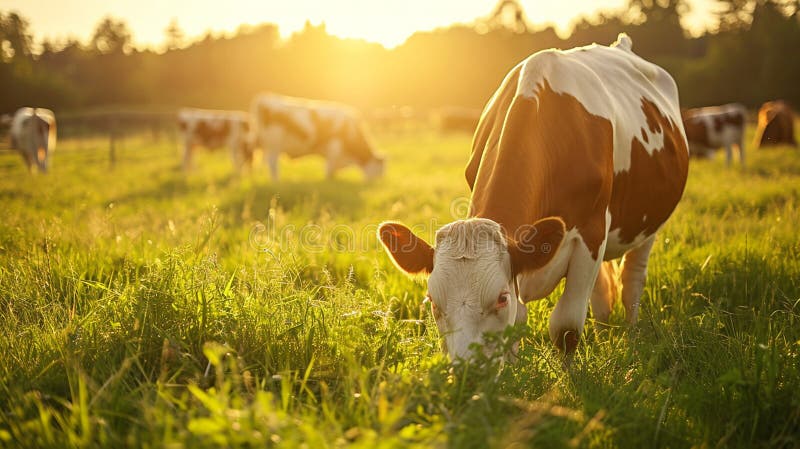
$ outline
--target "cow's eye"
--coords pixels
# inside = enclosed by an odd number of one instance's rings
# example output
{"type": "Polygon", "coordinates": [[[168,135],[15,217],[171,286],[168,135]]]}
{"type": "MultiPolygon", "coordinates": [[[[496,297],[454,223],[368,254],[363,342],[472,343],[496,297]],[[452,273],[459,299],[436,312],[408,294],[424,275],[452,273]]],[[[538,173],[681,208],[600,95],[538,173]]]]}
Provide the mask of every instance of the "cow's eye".
{"type": "Polygon", "coordinates": [[[498,310],[504,308],[509,305],[508,304],[510,300],[510,294],[507,292],[502,292],[498,297],[494,308],[498,310]]]}

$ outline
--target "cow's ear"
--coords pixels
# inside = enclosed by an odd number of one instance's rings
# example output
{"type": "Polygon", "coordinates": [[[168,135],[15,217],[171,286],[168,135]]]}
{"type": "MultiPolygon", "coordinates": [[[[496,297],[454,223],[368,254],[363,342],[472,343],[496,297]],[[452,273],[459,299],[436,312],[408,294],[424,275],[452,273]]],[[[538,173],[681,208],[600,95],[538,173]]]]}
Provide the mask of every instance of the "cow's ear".
{"type": "Polygon", "coordinates": [[[561,218],[555,217],[549,217],[538,220],[534,224],[520,227],[509,242],[509,252],[515,275],[539,269],[549,263],[559,248],[566,232],[565,224],[561,218]]]}
{"type": "Polygon", "coordinates": [[[378,233],[379,239],[397,267],[409,274],[416,274],[421,273],[428,274],[432,272],[433,266],[434,249],[426,242],[414,234],[409,228],[402,224],[394,222],[384,222],[379,226],[378,233]]]}

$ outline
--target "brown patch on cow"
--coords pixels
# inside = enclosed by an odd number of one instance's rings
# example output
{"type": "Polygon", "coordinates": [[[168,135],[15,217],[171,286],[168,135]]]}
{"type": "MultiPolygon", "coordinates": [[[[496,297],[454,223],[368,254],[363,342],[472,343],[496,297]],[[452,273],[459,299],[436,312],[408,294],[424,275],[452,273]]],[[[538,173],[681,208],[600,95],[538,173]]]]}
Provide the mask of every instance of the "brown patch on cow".
{"type": "Polygon", "coordinates": [[[634,136],[631,143],[631,164],[629,170],[619,172],[614,176],[611,201],[609,207],[612,217],[610,230],[619,229],[621,242],[630,243],[640,234],[651,235],[665,222],[675,208],[683,193],[688,173],[688,151],[686,143],[680,130],[672,120],[663,115],[653,103],[642,97],[642,109],[647,119],[647,124],[651,133],[663,132],[664,136],[664,147],[648,154],[640,140],[634,136]]]}
{"type": "MultiPolygon", "coordinates": [[[[599,247],[605,238],[605,212],[611,198],[613,174],[613,132],[610,120],[591,114],[575,97],[565,93],[556,93],[546,81],[540,87],[537,99],[515,96],[516,84],[507,82],[498,93],[492,106],[483,117],[474,141],[473,155],[467,170],[468,182],[475,171],[471,210],[471,216],[493,219],[502,226],[509,237],[513,237],[523,226],[529,226],[544,217],[554,216],[562,218],[568,229],[577,228],[593,257],[598,258],[599,247]],[[475,161],[480,154],[480,164],[475,170],[475,161]]],[[[533,270],[537,266],[524,263],[531,258],[523,260],[514,267],[517,273],[533,270]]]]}
{"type": "Polygon", "coordinates": [[[649,138],[644,128],[641,128],[641,133],[642,139],[645,143],[649,143],[649,138]]]}
{"type": "Polygon", "coordinates": [[[794,135],[794,115],[790,106],[784,101],[778,100],[764,103],[759,110],[758,117],[758,124],[755,138],[757,147],[787,144],[793,146],[797,145],[794,135]]]}
{"type": "Polygon", "coordinates": [[[225,140],[230,136],[231,126],[227,120],[215,121],[200,120],[197,124],[193,132],[197,136],[204,145],[214,146],[224,144],[225,140]]]}
{"type": "Polygon", "coordinates": [[[475,182],[484,152],[486,148],[493,148],[498,145],[505,118],[516,92],[521,66],[517,66],[507,76],[490,101],[491,103],[488,109],[484,111],[474,134],[472,146],[472,154],[465,171],[465,176],[470,189],[473,190],[475,182]]]}
{"type": "Polygon", "coordinates": [[[721,132],[726,125],[731,125],[741,127],[744,122],[744,118],[741,114],[732,112],[726,112],[713,116],[714,126],[716,132],[721,132]]]}
{"type": "Polygon", "coordinates": [[[521,226],[513,236],[508,237],[508,249],[512,266],[516,271],[518,267],[524,267],[528,270],[538,269],[546,265],[558,251],[566,233],[565,224],[560,217],[549,217],[539,220],[529,227],[521,226]]]}

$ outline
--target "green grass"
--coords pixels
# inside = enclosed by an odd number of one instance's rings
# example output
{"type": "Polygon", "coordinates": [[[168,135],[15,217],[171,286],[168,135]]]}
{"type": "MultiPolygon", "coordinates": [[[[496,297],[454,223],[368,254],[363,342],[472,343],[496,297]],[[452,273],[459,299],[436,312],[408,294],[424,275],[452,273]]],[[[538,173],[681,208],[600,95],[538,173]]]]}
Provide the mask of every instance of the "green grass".
{"type": "Polygon", "coordinates": [[[117,167],[109,169],[104,141],[62,141],[48,176],[28,176],[16,155],[0,153],[2,216],[0,225],[0,445],[8,447],[424,447],[751,448],[800,446],[800,249],[796,230],[800,219],[800,152],[786,148],[751,153],[748,169],[726,169],[723,160],[693,161],[685,197],[655,245],[638,326],[627,329],[618,304],[609,329],[597,330],[590,324],[572,366],[565,371],[547,336],[547,320],[558,292],[529,306],[528,328],[509,331],[524,338],[518,363],[502,366],[491,360],[452,367],[440,353],[435,324],[421,306],[424,284],[399,274],[375,244],[374,224],[390,218],[426,227],[427,232],[464,215],[467,190],[462,172],[469,150],[469,136],[419,132],[376,136],[389,161],[387,178],[367,185],[355,169],[326,182],[321,159],[282,161],[282,181],[269,181],[264,166],[242,178],[233,175],[225,154],[202,154],[195,172],[183,175],[176,145],[132,138],[119,150],[117,167]]]}

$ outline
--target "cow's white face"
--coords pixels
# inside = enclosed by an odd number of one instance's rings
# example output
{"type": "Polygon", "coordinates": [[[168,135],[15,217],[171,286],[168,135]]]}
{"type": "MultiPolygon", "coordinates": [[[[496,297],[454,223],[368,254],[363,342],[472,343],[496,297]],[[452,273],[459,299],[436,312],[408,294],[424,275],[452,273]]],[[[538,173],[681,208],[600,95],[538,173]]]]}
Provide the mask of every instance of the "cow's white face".
{"type": "MultiPolygon", "coordinates": [[[[434,267],[428,280],[428,291],[434,317],[448,352],[451,358],[468,358],[471,353],[470,345],[474,343],[483,344],[483,335],[489,332],[501,332],[508,326],[526,320],[524,306],[517,300],[511,269],[510,258],[505,240],[498,224],[489,220],[478,219],[470,221],[458,221],[447,225],[438,231],[434,256],[434,267]]],[[[484,347],[488,353],[491,348],[484,347]]]]}
{"type": "MultiPolygon", "coordinates": [[[[409,273],[429,273],[428,292],[433,314],[448,353],[452,359],[469,357],[472,353],[470,346],[474,343],[483,344],[486,333],[503,331],[506,327],[527,321],[526,308],[516,296],[512,266],[512,252],[518,252],[517,244],[509,246],[499,225],[491,220],[478,218],[453,222],[441,228],[437,233],[435,250],[405,227],[396,223],[383,223],[379,230],[379,237],[399,268],[409,273]]],[[[552,255],[539,252],[534,256],[542,259],[540,266],[549,261],[552,255]]],[[[559,219],[545,219],[558,221],[557,231],[563,236],[563,222],[559,219]]],[[[482,347],[488,355],[494,348],[482,347]]],[[[538,238],[545,239],[549,236],[541,233],[538,238]]],[[[526,244],[534,244],[534,240],[528,240],[526,244]]]]}

